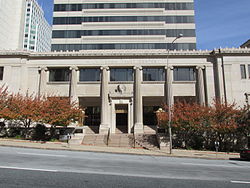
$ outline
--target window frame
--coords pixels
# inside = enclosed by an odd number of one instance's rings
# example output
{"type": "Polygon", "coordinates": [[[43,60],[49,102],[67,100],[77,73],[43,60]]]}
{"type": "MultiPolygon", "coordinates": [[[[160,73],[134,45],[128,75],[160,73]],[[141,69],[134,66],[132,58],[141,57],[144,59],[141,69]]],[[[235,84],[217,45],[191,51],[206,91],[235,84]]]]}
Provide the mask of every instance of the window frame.
{"type": "MultiPolygon", "coordinates": [[[[110,82],[133,82],[134,80],[134,72],[133,68],[129,67],[111,67],[110,70],[110,74],[109,79],[110,77],[110,82]],[[114,79],[113,81],[112,76],[113,76],[112,73],[113,70],[122,70],[122,69],[126,70],[130,70],[131,72],[127,72],[127,75],[124,75],[128,78],[129,78],[129,74],[131,73],[132,75],[131,80],[127,79],[126,80],[118,79],[120,80],[114,79]]],[[[117,75],[122,75],[120,74],[119,74],[117,75]]]]}
{"type": "Polygon", "coordinates": [[[161,82],[165,81],[165,71],[164,67],[143,67],[143,72],[142,70],[143,74],[143,82],[161,82]],[[157,73],[155,71],[156,75],[156,79],[154,80],[152,80],[146,79],[146,75],[148,78],[149,73],[150,72],[146,73],[148,72],[145,72],[150,70],[158,70],[157,73]],[[162,70],[162,75],[159,74],[160,70],[162,70]]]}
{"type": "Polygon", "coordinates": [[[70,82],[71,71],[70,71],[69,67],[50,67],[49,69],[48,67],[49,73],[49,82],[53,82],[51,83],[56,82],[70,82]],[[54,80],[50,79],[53,77],[51,75],[53,70],[65,70],[66,74],[67,73],[66,77],[67,75],[66,79],[60,80],[52,79],[54,80]]]}
{"type": "Polygon", "coordinates": [[[241,79],[245,79],[243,80],[247,79],[246,69],[246,65],[244,64],[240,64],[240,69],[241,79]]]}
{"type": "Polygon", "coordinates": [[[87,68],[89,67],[80,67],[79,70],[79,82],[100,82],[101,80],[101,73],[100,68],[92,67],[87,68]],[[97,76],[98,73],[99,77],[99,78],[91,80],[81,80],[81,74],[82,70],[98,70],[95,76],[97,76]]]}
{"type": "MultiPolygon", "coordinates": [[[[180,66],[178,67],[174,67],[173,72],[173,81],[176,82],[196,82],[197,79],[196,78],[197,72],[195,67],[193,66],[187,67],[189,66],[180,66]],[[177,72],[175,71],[179,69],[189,69],[189,78],[191,79],[184,79],[178,78],[177,79],[178,75],[175,75],[179,72],[175,73],[177,72]],[[191,76],[190,72],[192,68],[193,70],[193,75],[191,76]],[[193,76],[193,80],[192,78],[193,76]]],[[[179,76],[180,78],[180,75],[179,76]]]]}
{"type": "Polygon", "coordinates": [[[2,66],[0,66],[0,81],[2,81],[4,76],[4,67],[2,66]]]}

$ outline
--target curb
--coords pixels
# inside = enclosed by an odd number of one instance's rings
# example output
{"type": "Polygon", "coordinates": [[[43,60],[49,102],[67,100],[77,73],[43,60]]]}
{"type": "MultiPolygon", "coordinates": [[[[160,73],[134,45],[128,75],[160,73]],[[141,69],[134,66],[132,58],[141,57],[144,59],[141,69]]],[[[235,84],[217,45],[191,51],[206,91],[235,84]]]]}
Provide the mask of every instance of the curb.
{"type": "MultiPolygon", "coordinates": [[[[190,156],[186,155],[176,154],[170,154],[159,151],[154,151],[141,149],[140,148],[141,152],[137,152],[138,148],[137,148],[133,151],[134,148],[131,148],[130,151],[112,151],[108,149],[106,149],[106,151],[104,146],[103,149],[95,148],[95,146],[90,146],[94,148],[81,148],[83,149],[69,147],[74,145],[71,145],[67,146],[65,142],[65,146],[64,147],[63,143],[57,142],[37,142],[22,140],[16,140],[14,141],[9,139],[5,139],[2,141],[8,141],[12,142],[23,143],[23,145],[19,145],[15,145],[15,143],[5,144],[1,143],[1,138],[0,141],[0,146],[8,147],[29,148],[39,149],[48,150],[56,150],[69,151],[88,152],[109,153],[119,154],[130,155],[139,155],[152,156],[167,157],[188,158],[200,159],[219,160],[228,160],[235,157],[235,158],[239,157],[239,154],[233,153],[229,154],[225,153],[218,153],[218,155],[230,155],[232,156],[224,157],[219,157],[199,156],[192,156],[196,154],[195,152],[183,150],[178,150],[181,152],[187,152],[187,154],[191,154],[190,156]],[[41,146],[37,145],[27,146],[29,145],[24,145],[26,143],[37,144],[41,144],[41,146]],[[42,144],[48,144],[52,147],[47,147],[47,146],[42,144]],[[60,145],[60,148],[55,146],[57,146],[60,145]]],[[[209,154],[216,155],[216,153],[214,152],[203,152],[203,150],[201,154],[197,153],[197,155],[204,155],[209,154]]],[[[78,147],[81,145],[75,145],[78,146],[78,147]]]]}

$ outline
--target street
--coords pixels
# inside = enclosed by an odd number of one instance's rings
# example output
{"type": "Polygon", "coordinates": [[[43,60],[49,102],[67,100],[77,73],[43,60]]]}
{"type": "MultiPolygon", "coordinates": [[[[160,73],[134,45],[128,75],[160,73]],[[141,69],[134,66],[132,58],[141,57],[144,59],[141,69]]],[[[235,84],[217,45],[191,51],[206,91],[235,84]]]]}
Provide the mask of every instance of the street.
{"type": "Polygon", "coordinates": [[[79,152],[52,150],[29,149],[9,147],[0,147],[0,187],[16,187],[30,188],[39,187],[60,187],[64,188],[75,187],[151,187],[198,187],[206,188],[209,187],[225,187],[229,188],[246,187],[250,187],[250,162],[246,161],[210,160],[185,158],[163,157],[135,155],[113,154],[89,152],[79,152]]]}

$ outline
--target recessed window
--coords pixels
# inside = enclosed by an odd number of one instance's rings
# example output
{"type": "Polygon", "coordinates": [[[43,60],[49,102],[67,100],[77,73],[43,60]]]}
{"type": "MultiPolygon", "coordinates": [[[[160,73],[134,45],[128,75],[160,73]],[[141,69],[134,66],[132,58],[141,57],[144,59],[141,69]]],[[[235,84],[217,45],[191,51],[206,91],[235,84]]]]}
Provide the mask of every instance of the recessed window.
{"type": "Polygon", "coordinates": [[[83,68],[81,69],[80,70],[80,77],[79,81],[100,81],[100,69],[98,68],[83,68]]]}
{"type": "Polygon", "coordinates": [[[3,80],[4,67],[0,67],[0,80],[3,80]]]}
{"type": "Polygon", "coordinates": [[[241,79],[246,79],[246,69],[245,65],[240,65],[241,75],[241,79]]]}
{"type": "Polygon", "coordinates": [[[196,73],[195,68],[189,67],[175,67],[174,70],[174,81],[195,81],[196,79],[196,73]]]}
{"type": "Polygon", "coordinates": [[[110,71],[110,81],[133,81],[133,69],[131,68],[111,68],[110,71]]]}
{"type": "Polygon", "coordinates": [[[165,78],[165,72],[163,68],[144,68],[143,71],[143,81],[163,81],[165,80],[164,76],[165,78]]]}
{"type": "Polygon", "coordinates": [[[70,72],[69,68],[50,68],[49,71],[49,80],[50,82],[54,82],[69,81],[70,73],[70,72]]]}

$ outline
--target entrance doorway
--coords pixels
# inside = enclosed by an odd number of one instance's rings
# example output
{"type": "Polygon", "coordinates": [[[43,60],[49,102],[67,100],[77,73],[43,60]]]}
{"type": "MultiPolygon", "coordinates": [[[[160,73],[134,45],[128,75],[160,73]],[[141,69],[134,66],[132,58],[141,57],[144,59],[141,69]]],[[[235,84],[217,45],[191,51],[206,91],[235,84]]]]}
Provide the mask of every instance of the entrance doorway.
{"type": "Polygon", "coordinates": [[[116,106],[115,104],[116,114],[116,131],[114,132],[119,133],[128,133],[128,105],[126,104],[117,104],[116,106]]]}

